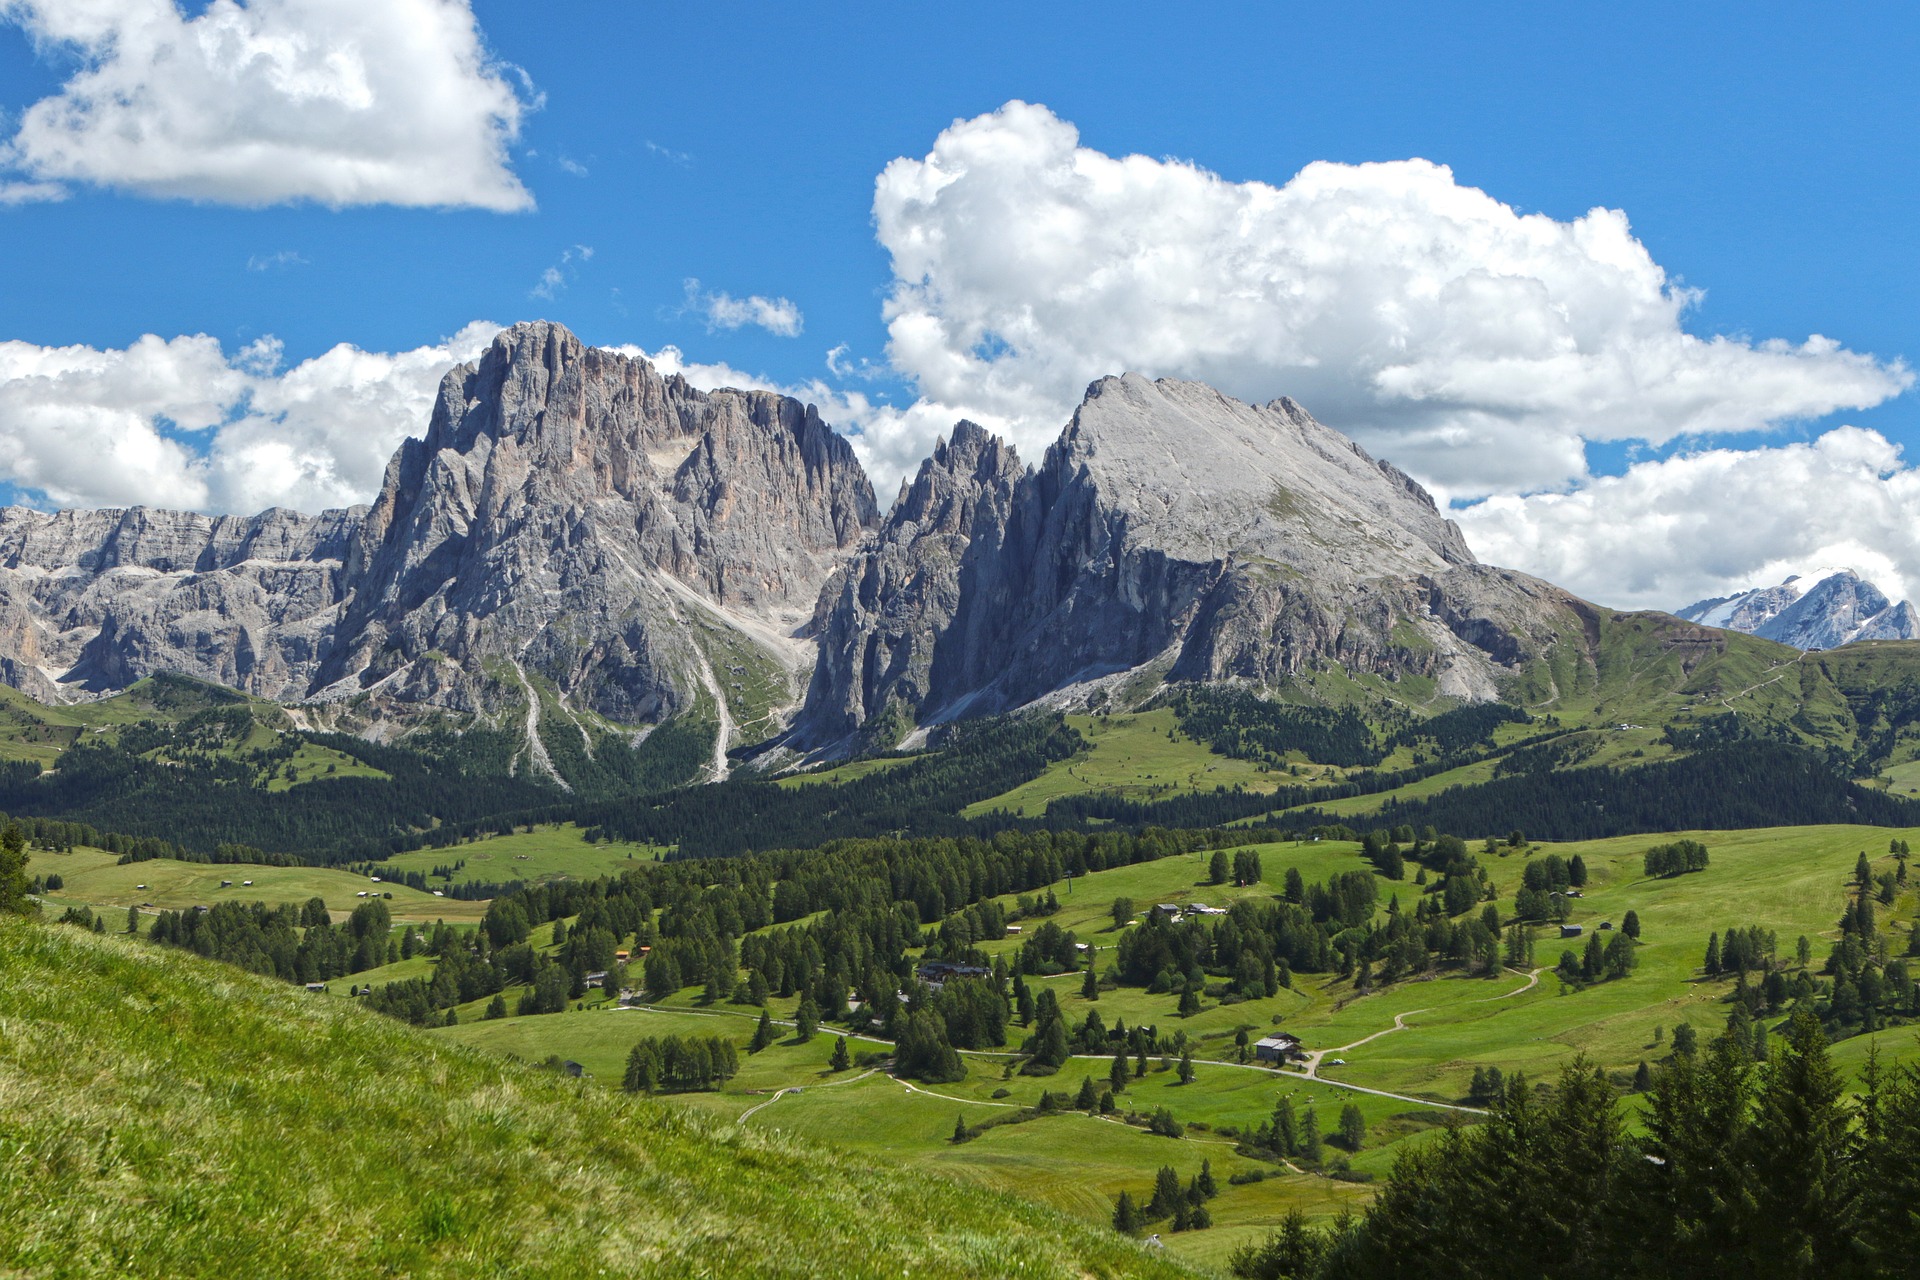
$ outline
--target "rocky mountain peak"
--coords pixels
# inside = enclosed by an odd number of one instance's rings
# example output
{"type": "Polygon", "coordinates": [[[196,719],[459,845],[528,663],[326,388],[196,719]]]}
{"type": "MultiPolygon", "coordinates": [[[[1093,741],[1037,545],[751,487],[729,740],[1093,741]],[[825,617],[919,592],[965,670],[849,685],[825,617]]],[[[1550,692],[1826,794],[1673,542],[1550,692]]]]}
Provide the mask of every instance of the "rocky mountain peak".
{"type": "Polygon", "coordinates": [[[1128,374],[1097,380],[1036,471],[1028,471],[978,427],[965,423],[922,469],[890,516],[822,602],[823,648],[795,740],[816,747],[855,740],[885,745],[912,725],[1015,707],[1040,699],[1095,703],[1124,686],[1151,689],[1166,679],[1279,681],[1325,661],[1388,677],[1422,674],[1457,696],[1492,697],[1498,667],[1523,660],[1550,587],[1478,567],[1458,529],[1417,485],[1287,399],[1253,407],[1202,384],[1128,374]]]}
{"type": "Polygon", "coordinates": [[[1910,639],[1920,637],[1920,617],[1908,602],[1893,602],[1872,583],[1849,569],[1821,569],[1805,575],[1792,575],[1780,584],[1696,602],[1676,612],[1676,616],[1705,625],[1746,632],[1804,649],[1826,649],[1861,640],[1910,639]]]}
{"type": "Polygon", "coordinates": [[[1373,527],[1388,545],[1367,549],[1370,560],[1383,552],[1428,568],[1473,563],[1473,556],[1456,525],[1440,516],[1428,494],[1397,469],[1377,463],[1354,442],[1316,421],[1304,408],[1286,397],[1261,407],[1240,402],[1203,383],[1125,375],[1096,381],[1044,464],[1058,475],[1081,475],[1129,513],[1135,535],[1184,553],[1213,558],[1232,549],[1304,555],[1303,541],[1327,546],[1327,529],[1342,522],[1373,527]]]}
{"type": "Polygon", "coordinates": [[[522,664],[599,714],[627,723],[682,712],[703,702],[725,722],[729,712],[698,619],[756,655],[727,667],[775,665],[787,682],[809,659],[802,635],[821,585],[878,517],[871,488],[850,447],[807,405],[769,392],[700,391],[634,357],[586,346],[561,326],[539,322],[503,331],[480,360],[446,376],[427,435],[399,452],[356,541],[340,639],[317,681],[338,691],[394,686],[405,698],[484,707],[488,662],[522,664]]]}
{"type": "Polygon", "coordinates": [[[503,330],[480,359],[445,376],[424,434],[396,451],[372,507],[311,517],[275,510],[247,519],[162,511],[0,513],[0,676],[44,698],[116,688],[155,670],[181,671],[289,701],[367,697],[399,714],[411,707],[528,716],[528,766],[534,766],[538,702],[631,725],[694,710],[719,727],[717,753],[749,716],[766,733],[798,697],[812,660],[809,626],[821,587],[879,518],[871,488],[850,447],[807,405],[766,391],[700,391],[626,354],[587,346],[561,325],[539,322],[503,330]]]}

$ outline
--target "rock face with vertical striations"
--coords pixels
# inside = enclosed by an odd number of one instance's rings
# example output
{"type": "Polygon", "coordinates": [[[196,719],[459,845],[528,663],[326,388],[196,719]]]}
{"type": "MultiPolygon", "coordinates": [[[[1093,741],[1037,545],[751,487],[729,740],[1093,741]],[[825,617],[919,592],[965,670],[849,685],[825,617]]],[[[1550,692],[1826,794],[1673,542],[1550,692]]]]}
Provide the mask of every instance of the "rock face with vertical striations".
{"type": "Polygon", "coordinates": [[[637,359],[585,346],[562,327],[538,322],[503,331],[479,362],[446,377],[425,435],[399,449],[373,506],[309,517],[276,510],[248,519],[160,511],[0,512],[0,678],[51,701],[116,689],[153,672],[174,670],[284,701],[357,699],[375,715],[417,707],[488,713],[503,705],[527,708],[536,682],[567,708],[623,724],[648,724],[698,706],[724,726],[764,735],[799,696],[811,666],[813,610],[824,583],[878,519],[871,487],[848,445],[802,403],[767,392],[701,392],[637,359]]]}
{"type": "Polygon", "coordinates": [[[881,743],[913,725],[1001,710],[1042,699],[1094,701],[1119,688],[1170,680],[1279,682],[1329,664],[1391,680],[1418,674],[1452,697],[1494,698],[1499,681],[1579,624],[1572,598],[1542,582],[1478,564],[1456,528],[1416,483],[1284,399],[1256,408],[1201,385],[1127,375],[1098,381],[1037,470],[1023,469],[1005,447],[967,423],[927,461],[899,504],[825,600],[821,655],[794,742],[812,748],[881,743]]]}
{"type": "Polygon", "coordinates": [[[11,507],[0,511],[0,679],[46,702],[115,690],[155,671],[172,671],[282,699],[300,698],[329,648],[344,591],[343,569],[362,509],[325,512],[315,518],[277,508],[246,519],[147,509],[41,512],[11,507]]]}
{"type": "Polygon", "coordinates": [[[1564,636],[1586,642],[1584,605],[1542,582],[1482,565],[1420,486],[1284,399],[1253,407],[1194,383],[1116,376],[1099,381],[1036,469],[980,427],[962,422],[923,465],[883,522],[854,451],[805,404],[769,392],[702,391],[622,353],[586,347],[562,327],[538,322],[503,331],[480,360],[446,376],[425,433],[396,452],[372,506],[311,517],[275,510],[247,519],[162,511],[0,512],[0,678],[47,701],[102,694],[155,672],[181,672],[286,702],[333,704],[327,722],[377,732],[447,713],[522,731],[527,766],[559,777],[542,743],[572,733],[587,756],[600,738],[691,713],[719,726],[709,776],[726,773],[725,747],[773,738],[823,753],[901,742],[918,726],[1029,705],[1135,702],[1169,681],[1241,680],[1270,685],[1338,669],[1387,687],[1417,678],[1424,697],[1488,698],[1564,636]]]}
{"type": "Polygon", "coordinates": [[[576,706],[625,724],[652,721],[686,711],[705,696],[723,720],[746,707],[732,689],[749,666],[787,682],[811,664],[806,632],[821,585],[878,518],[871,487],[850,448],[806,405],[768,392],[701,392],[635,358],[585,346],[559,326],[532,323],[504,332],[476,366],[453,371],[444,382],[426,437],[406,443],[390,464],[381,493],[355,532],[346,570],[350,586],[335,645],[316,676],[316,692],[332,695],[372,690],[403,700],[481,711],[498,683],[536,672],[576,706]]]}

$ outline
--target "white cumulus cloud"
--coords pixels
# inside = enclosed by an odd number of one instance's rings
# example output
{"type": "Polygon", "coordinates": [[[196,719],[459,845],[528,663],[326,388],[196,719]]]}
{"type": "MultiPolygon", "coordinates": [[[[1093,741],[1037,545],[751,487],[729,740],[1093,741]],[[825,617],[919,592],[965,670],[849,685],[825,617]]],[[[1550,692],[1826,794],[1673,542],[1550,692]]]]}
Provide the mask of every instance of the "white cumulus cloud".
{"type": "Polygon", "coordinates": [[[1707,449],[1634,464],[1623,475],[1594,478],[1572,492],[1494,497],[1456,513],[1476,554],[1492,562],[1523,568],[1593,600],[1616,607],[1677,608],[1696,600],[1775,582],[1826,565],[1852,567],[1898,600],[1920,594],[1920,473],[1879,432],[1841,426],[1808,441],[1748,449],[1707,449]]]}
{"type": "Polygon", "coordinates": [[[65,183],[90,184],[151,195],[255,206],[307,200],[332,207],[371,204],[523,210],[534,202],[509,167],[508,149],[530,104],[486,51],[469,0],[216,0],[189,18],[170,0],[0,0],[0,16],[21,24],[39,43],[77,56],[79,65],[58,92],[28,108],[0,158],[32,181],[0,186],[0,202],[50,197],[65,183]]]}
{"type": "Polygon", "coordinates": [[[684,284],[686,299],[685,309],[704,316],[709,331],[732,330],[754,325],[782,337],[797,337],[803,330],[803,316],[799,307],[785,297],[771,298],[757,295],[737,299],[725,291],[702,292],[698,279],[688,279],[684,284]]]}
{"type": "Polygon", "coordinates": [[[1005,421],[1026,451],[1052,439],[1091,379],[1124,370],[1204,380],[1248,400],[1291,394],[1322,418],[1455,497],[1558,487],[1586,475],[1585,440],[1648,440],[1757,429],[1881,402],[1911,385],[1911,372],[1816,335],[1798,343],[1692,336],[1681,323],[1697,295],[1675,283],[1633,235],[1623,212],[1601,208],[1569,221],[1519,212],[1425,160],[1364,164],[1311,163],[1283,185],[1228,181],[1186,160],[1110,156],[1081,145],[1075,128],[1043,107],[1017,102],[942,131],[926,157],[895,159],[878,178],[873,206],[879,240],[891,256],[894,283],[885,308],[891,361],[942,414],[1005,421]]]}
{"type": "Polygon", "coordinates": [[[441,343],[398,353],[372,353],[344,343],[283,371],[278,344],[266,339],[228,355],[215,339],[199,334],[165,340],[148,334],[121,350],[0,342],[0,477],[63,506],[123,506],[136,504],[247,513],[278,504],[308,511],[366,501],[376,492],[387,461],[403,438],[423,432],[440,379],[453,366],[479,357],[500,326],[477,321],[441,343]]]}

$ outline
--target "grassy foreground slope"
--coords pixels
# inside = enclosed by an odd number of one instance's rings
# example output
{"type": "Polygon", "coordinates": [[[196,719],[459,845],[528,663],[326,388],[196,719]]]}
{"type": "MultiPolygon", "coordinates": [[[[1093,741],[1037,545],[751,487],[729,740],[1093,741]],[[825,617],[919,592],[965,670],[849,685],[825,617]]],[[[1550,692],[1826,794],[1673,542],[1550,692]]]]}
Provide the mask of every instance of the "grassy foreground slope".
{"type": "Polygon", "coordinates": [[[1188,1273],[1126,1239],[981,1188],[865,1166],[830,1150],[718,1123],[432,1039],[401,1024],[213,963],[67,927],[0,921],[0,1275],[275,1276],[1176,1276],[1188,1273]]]}

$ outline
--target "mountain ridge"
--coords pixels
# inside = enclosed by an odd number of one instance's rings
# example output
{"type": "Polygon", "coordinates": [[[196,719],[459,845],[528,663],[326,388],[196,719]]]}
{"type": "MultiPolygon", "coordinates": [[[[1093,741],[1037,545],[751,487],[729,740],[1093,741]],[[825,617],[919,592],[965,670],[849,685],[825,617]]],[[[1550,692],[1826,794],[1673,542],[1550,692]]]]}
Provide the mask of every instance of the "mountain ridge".
{"type": "Polygon", "coordinates": [[[543,699],[576,723],[583,739],[692,713],[714,724],[717,773],[733,726],[798,701],[811,660],[811,624],[820,586],[878,516],[870,485],[848,445],[806,404],[765,391],[701,391],[639,359],[585,345],[561,326],[539,321],[505,330],[479,360],[446,375],[425,433],[397,449],[373,504],[311,517],[275,509],[250,518],[148,510],[40,513],[14,507],[0,513],[0,678],[47,702],[100,695],[158,671],[180,672],[287,703],[321,704],[313,715],[366,731],[442,713],[525,721],[527,769],[544,772],[536,724],[543,699]]]}
{"type": "Polygon", "coordinates": [[[1833,648],[1860,641],[1920,638],[1920,617],[1908,601],[1895,602],[1853,570],[1837,568],[1790,576],[1779,585],[1698,601],[1674,612],[1684,620],[1746,632],[1805,650],[1833,648]]]}
{"type": "Polygon", "coordinates": [[[1248,405],[1203,384],[1125,374],[1099,379],[1036,466],[977,424],[959,422],[882,515],[854,449],[809,406],[771,392],[701,391],[639,359],[586,345],[559,324],[533,321],[502,332],[482,357],[445,377],[425,432],[397,449],[372,505],[308,516],[277,509],[246,518],[159,511],[0,512],[0,679],[45,702],[97,697],[156,672],[177,672],[287,704],[296,725],[391,739],[424,728],[482,727],[518,742],[510,769],[563,788],[607,744],[643,752],[656,727],[677,723],[676,763],[702,734],[705,778],[724,778],[749,747],[759,767],[916,745],[937,724],[1037,705],[1079,711],[1144,705],[1170,684],[1231,682],[1310,701],[1356,699],[1404,711],[1501,699],[1540,709],[1601,684],[1604,663],[1674,659],[1672,703],[1701,666],[1727,658],[1727,634],[1665,615],[1614,614],[1522,573],[1483,564],[1421,485],[1284,398],[1248,405]],[[1606,653],[1632,617],[1631,659],[1606,653]]]}
{"type": "Polygon", "coordinates": [[[1130,680],[1289,680],[1327,663],[1393,682],[1416,676],[1443,698],[1489,701],[1518,666],[1582,630],[1571,595],[1523,575],[1482,565],[1418,483],[1315,420],[1291,399],[1249,406],[1204,385],[1128,375],[1099,379],[1037,469],[979,429],[963,423],[922,466],[903,499],[859,553],[826,612],[820,662],[795,734],[800,745],[829,748],[856,738],[878,746],[902,727],[1033,703],[1099,705],[1130,680]]]}

